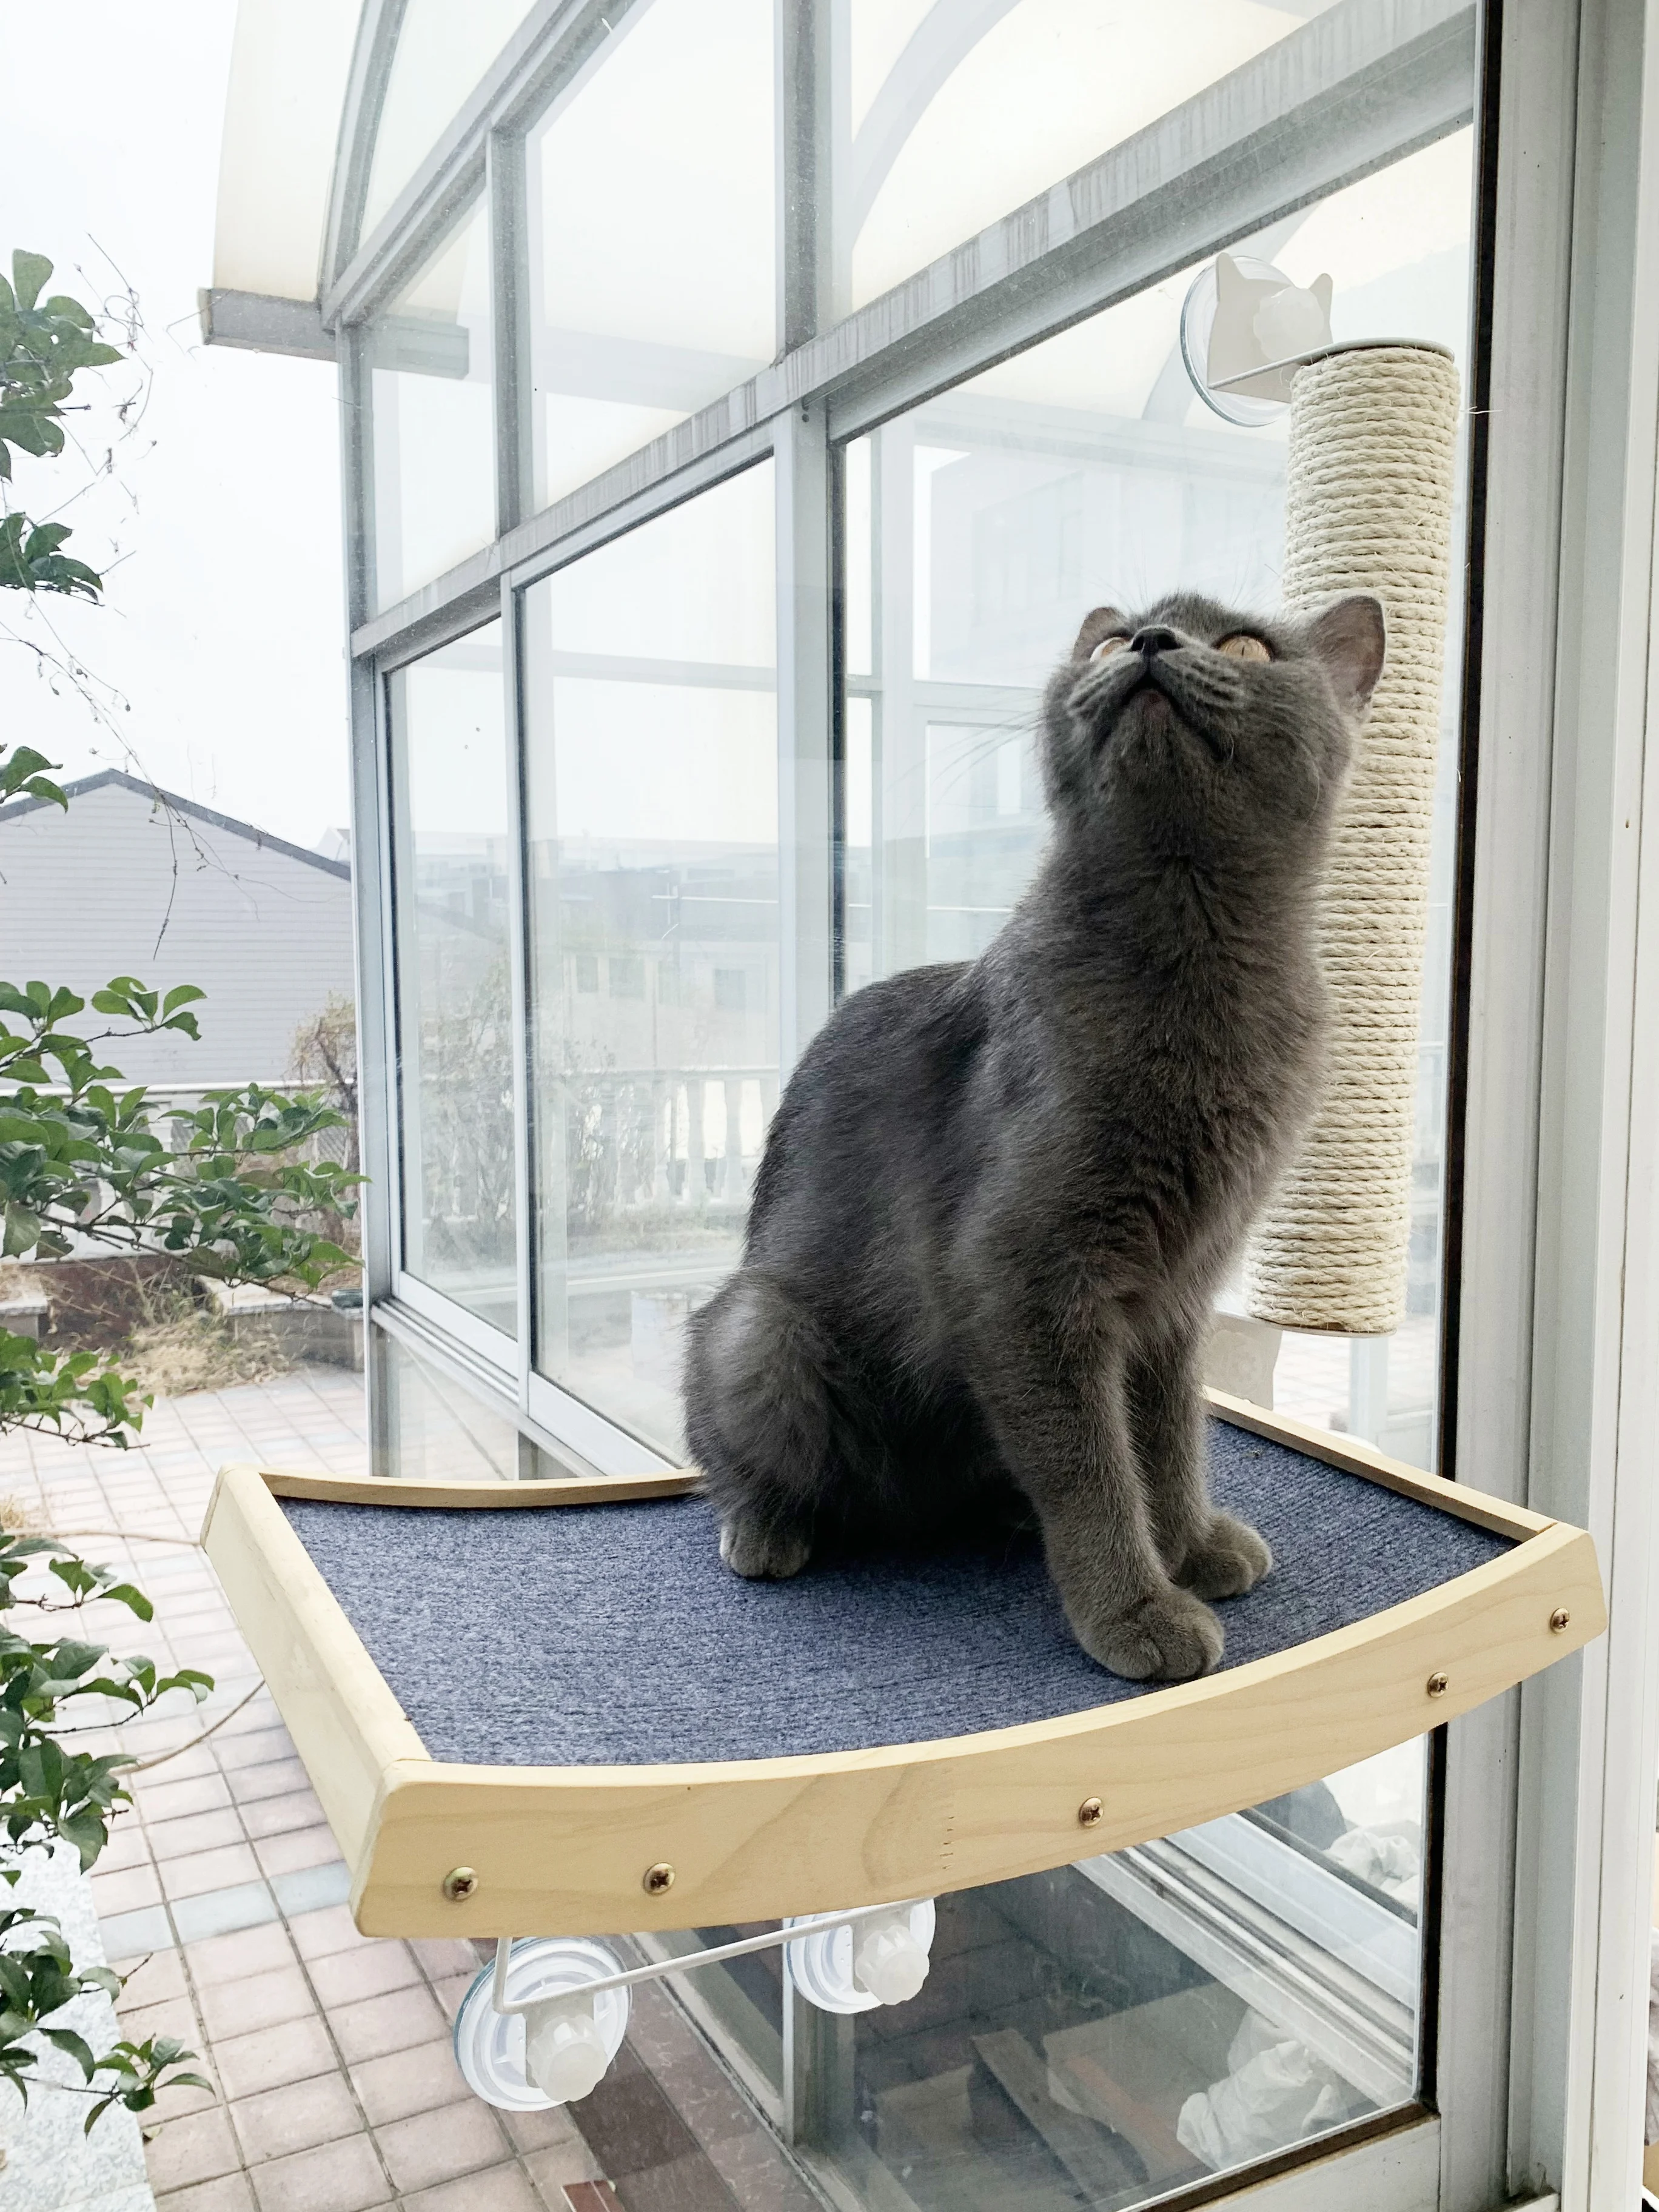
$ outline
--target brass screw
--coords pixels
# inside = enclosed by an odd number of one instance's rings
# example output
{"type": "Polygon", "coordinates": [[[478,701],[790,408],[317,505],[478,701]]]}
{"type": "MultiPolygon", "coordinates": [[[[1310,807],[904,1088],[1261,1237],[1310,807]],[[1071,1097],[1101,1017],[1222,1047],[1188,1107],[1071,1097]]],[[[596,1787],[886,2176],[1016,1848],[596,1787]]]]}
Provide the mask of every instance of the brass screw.
{"type": "Polygon", "coordinates": [[[1429,1676],[1426,1685],[1426,1691],[1429,1697],[1438,1698],[1444,1694],[1449,1686],[1449,1678],[1445,1673],[1437,1671],[1429,1676]]]}
{"type": "Polygon", "coordinates": [[[1553,1632],[1560,1633],[1565,1631],[1570,1625],[1571,1614],[1565,1607],[1559,1607],[1550,1614],[1549,1626],[1553,1632]]]}
{"type": "Polygon", "coordinates": [[[676,1872],[672,1865],[666,1863],[657,1863],[647,1869],[642,1879],[642,1887],[648,1896],[661,1896],[672,1887],[676,1879],[676,1872]]]}
{"type": "Polygon", "coordinates": [[[1103,1816],[1103,1807],[1101,1798],[1091,1796],[1082,1802],[1078,1810],[1078,1819],[1079,1825],[1088,1828],[1098,1824],[1103,1816]]]}
{"type": "Polygon", "coordinates": [[[460,1902],[470,1899],[479,1888],[479,1878],[473,1868],[459,1866],[450,1870],[443,1878],[441,1887],[444,1898],[452,1902],[460,1902]]]}

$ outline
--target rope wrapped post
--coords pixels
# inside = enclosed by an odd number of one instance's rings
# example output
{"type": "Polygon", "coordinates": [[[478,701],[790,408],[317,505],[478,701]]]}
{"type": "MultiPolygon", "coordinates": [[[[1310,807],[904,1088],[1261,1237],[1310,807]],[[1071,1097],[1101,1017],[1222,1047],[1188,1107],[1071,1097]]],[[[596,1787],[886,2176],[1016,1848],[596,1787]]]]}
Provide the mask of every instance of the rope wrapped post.
{"type": "Polygon", "coordinates": [[[1300,368],[1292,384],[1287,471],[1285,604],[1304,608],[1342,590],[1370,590],[1382,600],[1388,627],[1387,662],[1364,726],[1320,895],[1318,947],[1332,1004],[1322,1102],[1255,1235],[1246,1263],[1246,1306],[1257,1319],[1291,1329],[1368,1335],[1392,1334],[1404,1316],[1429,862],[1449,576],[1449,532],[1459,399],[1455,366],[1439,347],[1389,344],[1342,348],[1300,368]]]}

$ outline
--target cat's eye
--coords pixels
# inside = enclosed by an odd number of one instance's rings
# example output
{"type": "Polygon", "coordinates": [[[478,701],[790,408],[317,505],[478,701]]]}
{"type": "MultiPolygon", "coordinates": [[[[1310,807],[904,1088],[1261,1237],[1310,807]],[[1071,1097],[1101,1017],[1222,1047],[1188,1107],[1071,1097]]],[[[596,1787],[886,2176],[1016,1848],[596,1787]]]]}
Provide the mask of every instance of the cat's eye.
{"type": "Polygon", "coordinates": [[[1219,641],[1216,649],[1223,654],[1243,660],[1255,662],[1268,662],[1273,657],[1270,649],[1261,639],[1249,633],[1238,633],[1219,641]]]}
{"type": "Polygon", "coordinates": [[[1100,660],[1126,648],[1129,640],[1122,635],[1114,635],[1103,639],[1092,650],[1088,657],[1091,662],[1100,660]]]}

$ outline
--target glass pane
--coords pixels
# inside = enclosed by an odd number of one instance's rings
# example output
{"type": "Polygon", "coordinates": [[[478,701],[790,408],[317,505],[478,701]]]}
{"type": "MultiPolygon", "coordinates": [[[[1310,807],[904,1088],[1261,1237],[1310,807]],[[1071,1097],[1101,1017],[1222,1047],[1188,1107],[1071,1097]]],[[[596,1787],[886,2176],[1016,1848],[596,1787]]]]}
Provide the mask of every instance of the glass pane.
{"type": "MultiPolygon", "coordinates": [[[[641,2202],[726,2202],[705,2159],[755,2212],[805,2211],[814,2200],[789,2171],[772,2128],[835,2206],[881,2212],[1128,2212],[1414,2102],[1419,2074],[1426,1747],[1419,1741],[1245,1812],[1139,1847],[1042,1875],[938,1898],[928,1979],[910,2001],[848,2015],[817,2009],[775,1948],[635,1990],[626,2063],[567,2117],[601,2162],[627,2130],[629,2182],[641,2202]],[[643,2098],[661,2115],[660,2098],[678,2118],[637,2130],[643,2098]],[[721,2080],[699,2027],[731,2072],[721,2080]]],[[[672,1958],[763,1931],[746,1923],[644,1936],[615,1945],[625,1963],[672,1958]]]]}
{"type": "Polygon", "coordinates": [[[536,501],[542,506],[594,476],[750,376],[775,354],[773,0],[643,0],[626,13],[595,66],[553,110],[528,141],[536,501]]]}
{"type": "Polygon", "coordinates": [[[1273,7],[1255,0],[1176,0],[1153,9],[1130,0],[1023,0],[989,7],[981,0],[853,0],[836,18],[845,46],[837,73],[848,88],[835,146],[838,312],[864,304],[1297,30],[1331,0],[1273,7]]]}
{"type": "Polygon", "coordinates": [[[1421,1962],[1420,1902],[1425,1759],[1419,1742],[1263,1806],[1144,1846],[1045,1874],[939,1899],[929,1980],[910,2002],[833,2020],[793,1995],[795,2031],[812,2070],[796,2149],[862,2205],[908,2205],[918,2212],[1075,2212],[1079,2204],[1124,2208],[1148,2203],[1411,2101],[1416,2094],[1421,1962]]]}
{"type": "Polygon", "coordinates": [[[517,1335],[514,1117],[508,937],[509,816],[500,620],[394,673],[390,683],[404,1269],[504,1333],[517,1335]]]}
{"type": "Polygon", "coordinates": [[[371,233],[430,151],[529,10],[532,0],[406,0],[376,134],[362,225],[363,236],[371,233]]]}
{"type": "Polygon", "coordinates": [[[480,200],[389,308],[369,322],[366,341],[372,416],[374,601],[378,609],[393,604],[491,540],[495,529],[491,308],[488,217],[480,200]]]}
{"type": "Polygon", "coordinates": [[[543,1372],[665,1452],[681,1452],[678,1376],[684,1322],[737,1261],[750,1188],[778,1090],[778,887],[773,477],[767,461],[538,583],[526,596],[526,781],[533,1097],[538,1181],[537,1364],[543,1372]]]}
{"type": "MultiPolygon", "coordinates": [[[[1243,606],[1278,603],[1286,420],[1243,429],[1211,413],[1186,376],[1176,337],[1188,270],[896,419],[848,449],[843,471],[848,662],[843,713],[843,988],[922,962],[972,958],[990,941],[1032,874],[1046,832],[1033,748],[1040,686],[1095,604],[1143,605],[1180,585],[1243,606]]],[[[1415,1464],[1434,1464],[1451,897],[1455,863],[1458,601],[1454,600],[1440,753],[1421,1030],[1414,1206],[1407,1321],[1391,1339],[1285,1335],[1274,1386],[1279,1410],[1361,1434],[1415,1464]]],[[[1465,130],[1275,226],[1243,246],[1305,286],[1323,271],[1333,276],[1334,336],[1431,338],[1453,349],[1467,383],[1471,134],[1465,130]]]]}
{"type": "Polygon", "coordinates": [[[453,1374],[422,1358],[371,1320],[368,1349],[374,1364],[374,1474],[378,1477],[449,1485],[580,1480],[563,1463],[538,1449],[474,1388],[458,1382],[453,1374]]]}

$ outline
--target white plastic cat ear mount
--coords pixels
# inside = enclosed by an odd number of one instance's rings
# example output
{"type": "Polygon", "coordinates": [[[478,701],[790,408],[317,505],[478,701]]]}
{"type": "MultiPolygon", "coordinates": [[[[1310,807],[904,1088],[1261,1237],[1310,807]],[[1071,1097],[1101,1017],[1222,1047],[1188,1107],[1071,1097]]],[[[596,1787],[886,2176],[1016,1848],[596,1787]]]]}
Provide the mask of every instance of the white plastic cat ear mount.
{"type": "Polygon", "coordinates": [[[1290,401],[1291,380],[1299,368],[1332,348],[1332,279],[1323,273],[1307,288],[1297,286],[1281,270],[1252,257],[1222,252],[1194,278],[1182,307],[1180,332],[1182,359],[1191,381],[1207,405],[1231,422],[1255,428],[1273,419],[1290,401]]]}

